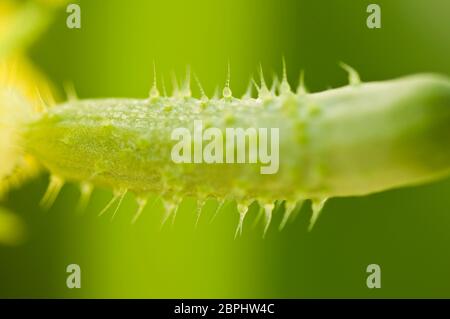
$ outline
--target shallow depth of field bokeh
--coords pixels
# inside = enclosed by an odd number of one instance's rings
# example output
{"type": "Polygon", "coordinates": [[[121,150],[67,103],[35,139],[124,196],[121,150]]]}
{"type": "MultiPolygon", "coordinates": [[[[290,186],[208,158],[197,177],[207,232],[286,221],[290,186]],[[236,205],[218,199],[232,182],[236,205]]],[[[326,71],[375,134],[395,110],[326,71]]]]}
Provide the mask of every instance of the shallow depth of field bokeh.
{"type": "MultiPolygon", "coordinates": [[[[0,246],[0,297],[104,297],[197,298],[220,297],[234,298],[287,297],[450,297],[450,179],[425,185],[394,190],[363,197],[330,199],[311,234],[306,231],[310,203],[304,206],[296,219],[281,232],[273,225],[264,240],[260,227],[251,228],[255,206],[244,226],[243,237],[233,240],[238,215],[231,203],[210,223],[216,203],[208,202],[198,226],[194,229],[195,215],[193,198],[184,201],[173,224],[159,230],[162,208],[159,202],[149,205],[135,225],[129,224],[136,207],[132,194],[127,195],[113,222],[108,216],[98,217],[98,213],[111,198],[111,190],[97,188],[87,209],[81,214],[76,211],[79,192],[75,185],[69,184],[64,187],[54,206],[48,211],[41,210],[39,203],[48,182],[48,175],[42,174],[9,194],[2,204],[20,217],[26,226],[26,240],[17,246],[0,246]],[[366,286],[366,266],[372,263],[380,264],[382,271],[382,289],[369,290],[366,286]],[[82,289],[66,288],[66,266],[72,263],[80,264],[82,274],[82,289]]],[[[435,72],[450,76],[450,2],[441,0],[376,0],[382,9],[382,29],[370,31],[366,26],[366,6],[372,2],[361,0],[249,0],[211,1],[81,0],[82,28],[78,30],[67,29],[65,7],[61,8],[48,28],[27,51],[33,62],[53,83],[63,100],[63,84],[69,80],[73,83],[80,98],[101,97],[146,97],[151,86],[154,60],[159,78],[164,75],[166,86],[170,90],[171,72],[184,77],[186,64],[198,75],[207,93],[212,95],[217,85],[221,90],[225,82],[228,60],[231,65],[231,88],[237,97],[244,92],[251,74],[256,74],[261,62],[270,83],[275,72],[281,73],[281,58],[285,56],[289,80],[295,87],[301,69],[305,70],[306,84],[311,91],[318,91],[347,84],[347,76],[337,65],[342,60],[358,69],[364,81],[383,80],[417,72],[435,72]]],[[[198,88],[193,86],[193,94],[199,96],[198,88]]],[[[274,216],[274,225],[279,222],[280,216],[274,216]]]]}

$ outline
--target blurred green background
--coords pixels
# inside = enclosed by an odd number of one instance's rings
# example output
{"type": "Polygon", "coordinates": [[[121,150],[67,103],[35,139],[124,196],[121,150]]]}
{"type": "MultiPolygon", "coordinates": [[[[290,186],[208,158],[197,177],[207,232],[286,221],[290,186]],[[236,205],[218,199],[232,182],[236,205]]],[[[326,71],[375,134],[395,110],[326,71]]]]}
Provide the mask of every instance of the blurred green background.
{"type": "MultiPolygon", "coordinates": [[[[309,203],[303,207],[297,218],[281,232],[276,229],[277,214],[265,240],[259,227],[252,227],[256,206],[246,221],[242,238],[233,239],[238,216],[232,202],[210,223],[216,203],[209,201],[195,230],[194,200],[186,199],[178,213],[174,225],[159,229],[162,212],[161,203],[150,204],[136,224],[129,224],[137,205],[128,194],[114,221],[96,215],[111,198],[110,190],[97,189],[86,211],[81,214],[75,212],[79,194],[77,185],[65,185],[53,208],[46,212],[37,205],[47,186],[48,177],[43,175],[9,194],[4,204],[23,218],[27,227],[27,242],[15,247],[0,246],[0,297],[81,297],[218,298],[401,297],[450,297],[450,180],[417,187],[399,189],[363,197],[330,199],[313,231],[308,234],[306,227],[310,211],[309,203]],[[382,272],[382,289],[366,288],[366,266],[373,263],[380,264],[382,272]],[[82,289],[66,288],[66,266],[72,263],[80,264],[82,274],[82,289]]],[[[246,0],[212,1],[78,0],[81,7],[82,28],[78,30],[65,27],[67,15],[63,6],[48,29],[29,51],[32,60],[48,76],[61,92],[65,81],[73,81],[80,98],[120,96],[146,97],[152,81],[153,60],[169,88],[171,71],[182,77],[188,63],[198,76],[208,94],[212,94],[216,86],[223,87],[226,78],[227,62],[231,62],[231,86],[234,94],[240,97],[261,62],[268,79],[276,72],[281,73],[281,57],[286,57],[290,82],[296,87],[299,71],[304,68],[308,89],[317,91],[346,84],[347,76],[337,65],[342,60],[358,69],[364,81],[382,80],[418,72],[437,72],[450,76],[450,2],[445,0],[309,0],[246,0]],[[374,1],[382,8],[382,29],[371,30],[366,27],[366,7],[374,1]]]]}

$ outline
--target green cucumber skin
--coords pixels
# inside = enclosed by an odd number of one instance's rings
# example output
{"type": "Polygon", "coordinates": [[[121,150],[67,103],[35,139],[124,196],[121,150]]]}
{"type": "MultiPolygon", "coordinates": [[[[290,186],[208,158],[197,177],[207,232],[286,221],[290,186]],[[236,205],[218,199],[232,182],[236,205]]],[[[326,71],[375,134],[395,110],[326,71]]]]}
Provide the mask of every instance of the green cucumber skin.
{"type": "Polygon", "coordinates": [[[278,96],[242,99],[230,98],[203,100],[187,97],[158,97],[145,100],[119,99],[77,100],[59,105],[40,115],[28,125],[25,134],[25,149],[34,156],[53,174],[67,180],[85,182],[117,189],[126,189],[140,194],[155,193],[168,195],[224,198],[231,196],[239,200],[262,199],[269,202],[279,199],[321,198],[362,195],[397,187],[425,182],[446,176],[450,169],[450,80],[444,77],[430,74],[421,74],[383,82],[363,83],[311,94],[284,93],[278,96]],[[272,175],[262,175],[257,164],[175,164],[171,159],[171,150],[176,141],[171,140],[171,132],[178,127],[192,128],[194,120],[202,120],[205,127],[218,127],[224,132],[227,127],[279,128],[279,171],[272,175]]]}

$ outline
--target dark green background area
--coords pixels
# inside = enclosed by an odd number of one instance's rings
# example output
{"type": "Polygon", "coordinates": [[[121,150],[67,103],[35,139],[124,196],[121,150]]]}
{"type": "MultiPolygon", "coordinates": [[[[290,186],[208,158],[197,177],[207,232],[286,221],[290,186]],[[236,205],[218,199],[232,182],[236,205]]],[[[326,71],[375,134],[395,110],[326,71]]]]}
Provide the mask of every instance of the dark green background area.
{"type": "MultiPolygon", "coordinates": [[[[21,215],[28,227],[28,242],[18,247],[0,247],[0,297],[151,297],[158,298],[219,297],[240,298],[281,297],[292,298],[315,297],[450,297],[450,180],[417,187],[394,190],[363,197],[330,199],[314,230],[308,234],[306,227],[310,211],[309,202],[294,221],[281,233],[276,228],[279,213],[264,240],[260,226],[252,227],[257,208],[252,208],[241,238],[232,239],[239,216],[231,203],[210,223],[216,203],[208,202],[196,230],[193,198],[183,202],[173,225],[159,229],[162,212],[161,203],[150,204],[135,225],[129,225],[136,206],[132,195],[127,196],[115,219],[111,223],[110,216],[97,217],[98,213],[112,196],[109,190],[97,189],[86,211],[82,214],[75,212],[79,193],[75,185],[66,185],[51,211],[45,212],[37,206],[47,184],[47,176],[42,176],[11,193],[5,205],[21,215]],[[382,272],[382,289],[369,290],[366,286],[366,266],[373,263],[380,264],[382,272]],[[66,289],[66,265],[78,263],[82,271],[82,289],[66,289]]],[[[63,9],[48,31],[30,50],[33,60],[61,90],[65,80],[73,82],[81,98],[119,96],[146,97],[151,84],[154,60],[159,76],[164,76],[168,89],[172,70],[181,78],[188,63],[200,79],[208,94],[224,85],[228,60],[231,65],[231,87],[236,96],[243,93],[250,77],[261,63],[269,80],[275,72],[281,73],[281,57],[286,57],[290,82],[296,87],[300,69],[305,70],[307,87],[314,91],[345,85],[348,77],[337,65],[342,60],[358,69],[364,81],[382,80],[418,72],[437,72],[450,76],[450,2],[445,0],[362,1],[358,0],[309,0],[156,1],[81,0],[82,30],[69,30],[64,22],[67,16],[63,9]],[[366,6],[374,1],[382,7],[382,29],[370,31],[366,26],[366,6]]]]}

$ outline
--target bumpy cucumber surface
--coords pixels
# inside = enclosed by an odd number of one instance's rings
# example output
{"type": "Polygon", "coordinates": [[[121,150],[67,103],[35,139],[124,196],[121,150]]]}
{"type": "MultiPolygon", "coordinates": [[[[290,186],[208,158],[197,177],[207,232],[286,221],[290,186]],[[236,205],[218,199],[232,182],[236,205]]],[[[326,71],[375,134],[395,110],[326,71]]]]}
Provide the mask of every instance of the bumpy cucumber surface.
{"type": "Polygon", "coordinates": [[[145,100],[119,99],[76,100],[59,105],[40,115],[28,125],[25,135],[26,150],[37,158],[59,180],[78,181],[120,190],[130,190],[142,196],[151,193],[180,197],[188,196],[226,198],[234,198],[238,201],[258,200],[264,203],[285,199],[289,201],[311,198],[319,201],[330,197],[362,195],[397,187],[425,182],[446,176],[450,170],[450,79],[436,75],[421,74],[388,81],[355,84],[318,93],[292,92],[281,86],[279,94],[273,94],[266,90],[259,97],[198,99],[188,96],[166,97],[155,95],[145,100]],[[226,128],[279,128],[279,169],[276,174],[261,175],[259,164],[196,163],[184,164],[175,163],[171,158],[171,150],[176,142],[171,137],[173,130],[182,126],[192,131],[194,120],[201,120],[205,128],[217,127],[225,134],[226,128]]]}

